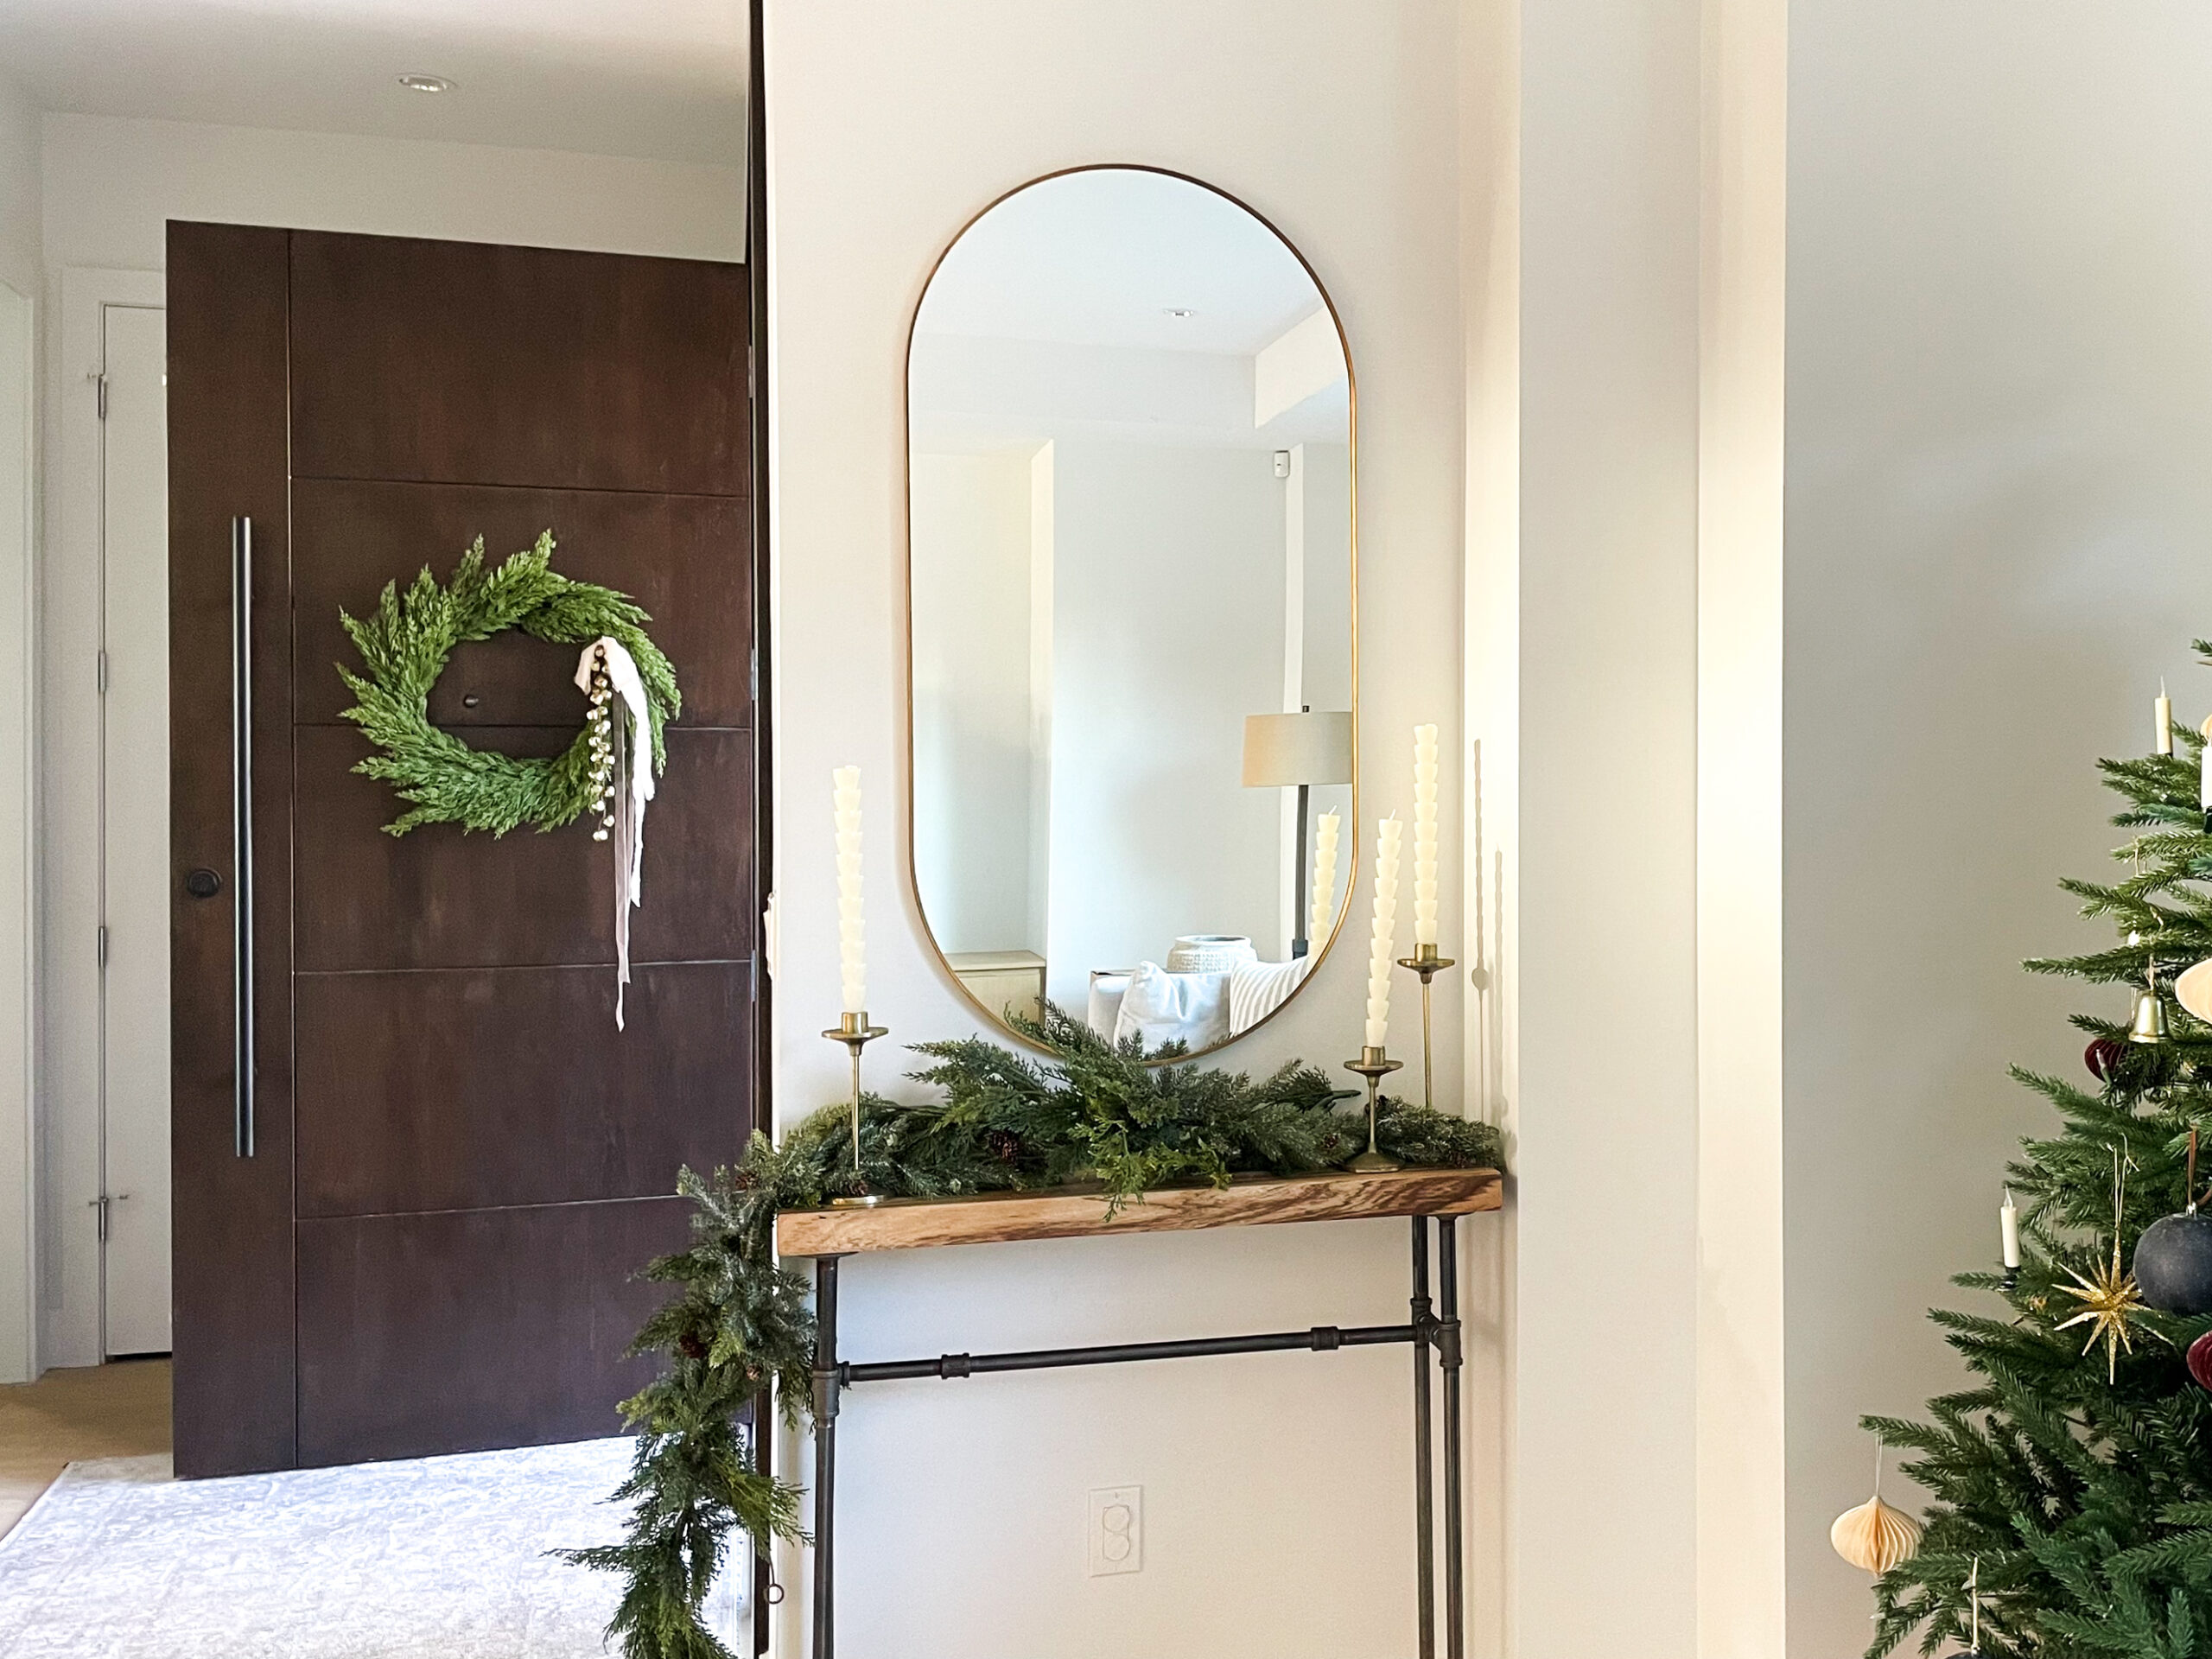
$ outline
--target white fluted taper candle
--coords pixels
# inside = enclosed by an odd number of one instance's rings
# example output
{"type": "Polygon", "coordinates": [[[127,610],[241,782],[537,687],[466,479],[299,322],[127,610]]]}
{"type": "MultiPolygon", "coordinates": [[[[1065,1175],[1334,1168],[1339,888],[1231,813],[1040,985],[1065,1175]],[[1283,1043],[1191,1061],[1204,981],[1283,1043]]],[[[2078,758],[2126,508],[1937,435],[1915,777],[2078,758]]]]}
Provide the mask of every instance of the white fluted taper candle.
{"type": "Polygon", "coordinates": [[[2000,1243],[2003,1266],[2008,1270],[2018,1269],[2021,1264],[2018,1211],[2012,1195],[2007,1187],[2000,1211],[2000,1243]]]}
{"type": "Polygon", "coordinates": [[[2162,678],[2160,693],[2154,702],[2154,734],[2157,754],[2170,756],[2174,753],[2171,704],[2164,683],[2162,678]]]}
{"type": "Polygon", "coordinates": [[[1308,926],[1308,937],[1317,945],[1327,938],[1335,919],[1334,892],[1341,817],[1333,811],[1320,814],[1316,823],[1308,926]]]}
{"type": "Polygon", "coordinates": [[[1438,787],[1440,767],[1436,725],[1417,726],[1414,731],[1414,923],[1415,951],[1438,944],[1438,882],[1439,863],[1438,787]]]}
{"type": "Polygon", "coordinates": [[[844,766],[833,772],[837,863],[842,1005],[844,1013],[864,1013],[867,1005],[862,842],[863,838],[861,774],[858,766],[844,766]]]}
{"type": "Polygon", "coordinates": [[[1387,1047],[1389,1001],[1395,954],[1395,927],[1402,825],[1395,817],[1379,822],[1374,886],[1374,902],[1364,1040],[1366,1047],[1380,1050],[1387,1047]]]}

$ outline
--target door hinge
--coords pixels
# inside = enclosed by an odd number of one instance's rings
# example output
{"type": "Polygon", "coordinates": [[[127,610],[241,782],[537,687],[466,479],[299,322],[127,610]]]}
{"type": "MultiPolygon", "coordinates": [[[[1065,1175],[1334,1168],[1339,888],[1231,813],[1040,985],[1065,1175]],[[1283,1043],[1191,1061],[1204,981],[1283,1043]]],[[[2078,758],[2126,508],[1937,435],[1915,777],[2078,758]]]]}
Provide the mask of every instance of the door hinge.
{"type": "Polygon", "coordinates": [[[102,1195],[88,1202],[89,1207],[94,1207],[97,1211],[98,1239],[104,1244],[110,1237],[110,1211],[111,1200],[106,1194],[102,1195]]]}
{"type": "Polygon", "coordinates": [[[755,369],[755,356],[753,346],[748,341],[747,351],[747,386],[749,401],[757,398],[757,379],[755,369]]]}
{"type": "Polygon", "coordinates": [[[750,650],[748,671],[749,696],[753,702],[758,702],[760,692],[759,653],[757,644],[750,650]]]}
{"type": "Polygon", "coordinates": [[[97,957],[99,965],[104,969],[109,959],[109,928],[104,924],[99,926],[97,931],[97,957]]]}
{"type": "Polygon", "coordinates": [[[110,661],[108,653],[104,648],[98,652],[97,662],[97,688],[99,695],[105,696],[108,693],[110,682],[110,661]]]}
{"type": "Polygon", "coordinates": [[[97,394],[98,418],[104,422],[109,416],[109,378],[103,373],[94,375],[97,394]]]}

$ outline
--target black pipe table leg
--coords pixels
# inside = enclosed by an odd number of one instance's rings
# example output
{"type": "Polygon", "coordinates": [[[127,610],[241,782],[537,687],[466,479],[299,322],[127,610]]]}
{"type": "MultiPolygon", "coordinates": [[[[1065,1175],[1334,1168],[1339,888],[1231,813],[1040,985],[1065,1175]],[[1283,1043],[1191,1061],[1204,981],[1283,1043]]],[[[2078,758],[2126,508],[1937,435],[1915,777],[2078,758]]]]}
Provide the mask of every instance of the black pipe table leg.
{"type": "Polygon", "coordinates": [[[1440,1312],[1439,1344],[1443,1381],[1444,1430],[1446,1638],[1448,1659],[1462,1659],[1465,1652],[1465,1617],[1461,1372],[1464,1357],[1459,1306],[1455,1217],[1439,1217],[1440,1312]]]}
{"type": "Polygon", "coordinates": [[[1412,1275],[1411,1321],[1414,1331],[1414,1446],[1416,1466],[1417,1564],[1417,1627],[1419,1659],[1435,1659],[1433,1471],[1431,1425],[1429,1250],[1427,1218],[1417,1216],[1412,1219],[1412,1275]]]}
{"type": "Polygon", "coordinates": [[[816,1306],[817,1336],[815,1370],[815,1447],[812,1640],[812,1659],[834,1659],[834,1588],[835,1436],[840,1389],[836,1343],[837,1257],[823,1255],[816,1261],[816,1306]]]}

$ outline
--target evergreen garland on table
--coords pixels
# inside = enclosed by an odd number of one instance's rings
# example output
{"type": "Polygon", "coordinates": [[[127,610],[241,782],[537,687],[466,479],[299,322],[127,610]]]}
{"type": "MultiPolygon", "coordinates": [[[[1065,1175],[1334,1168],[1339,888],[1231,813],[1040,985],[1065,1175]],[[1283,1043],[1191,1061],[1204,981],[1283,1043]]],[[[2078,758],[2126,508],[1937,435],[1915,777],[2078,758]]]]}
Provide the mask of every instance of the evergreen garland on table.
{"type": "MultiPolygon", "coordinates": [[[[778,1146],[757,1133],[740,1165],[704,1179],[685,1170],[677,1186],[695,1205],[692,1247],[645,1269],[677,1293],[643,1327],[631,1351],[664,1357],[664,1373],[622,1407],[639,1434],[632,1473],[614,1498],[634,1504],[626,1542],[567,1553],[570,1560],[622,1575],[626,1589],[608,1629],[627,1659],[733,1659],[697,1616],[739,1529],[765,1554],[772,1537],[804,1543],[797,1487],[775,1480],[744,1459],[732,1418],[772,1386],[786,1424],[811,1421],[815,1330],[805,1279],[776,1262],[776,1215],[861,1193],[912,1198],[1033,1190],[1092,1179],[1109,1211],[1170,1183],[1227,1185],[1233,1173],[1295,1174],[1338,1168],[1365,1147],[1365,1119],[1338,1109],[1346,1096],[1322,1071],[1294,1061],[1262,1082],[1218,1070],[1150,1064],[1135,1042],[1116,1047],[1049,1004],[1040,1022],[1014,1021],[1050,1058],[1029,1058],[980,1039],[916,1045],[929,1063],[910,1075],[942,1089],[943,1099],[918,1105],[864,1096],[856,1178],[849,1102],[812,1113],[778,1146]]],[[[1377,1116],[1376,1136],[1382,1151],[1427,1166],[1502,1167],[1502,1141],[1497,1128],[1385,1096],[1377,1116]]],[[[1179,1058],[1176,1046],[1148,1058],[1179,1058]]]]}
{"type": "Polygon", "coordinates": [[[519,758],[473,748],[429,723],[426,702],[455,646],[515,628],[554,644],[579,645],[611,636],[630,652],[646,692],[654,771],[665,769],[664,726],[680,713],[681,701],[672,667],[642,629],[649,616],[626,595],[596,584],[573,581],[550,569],[555,539],[547,530],[533,546],[486,571],[481,536],[461,558],[449,583],[441,588],[426,566],[404,594],[388,582],[374,613],[359,620],[340,611],[340,620],[360,654],[367,673],[338,671],[359,702],[342,716],[356,723],[377,750],[353,770],[391,783],[411,808],[385,829],[396,836],[425,823],[450,822],[501,836],[525,822],[549,832],[594,807],[602,783],[588,727],[563,754],[550,759],[519,758]]]}
{"type": "Polygon", "coordinates": [[[2212,1319],[2137,1310],[2109,1380],[2106,1339],[2062,1325],[2086,1306],[2075,1280],[2094,1281],[2113,1260],[2115,1153],[2126,1172],[2119,1243],[2128,1262],[2145,1227],[2184,1208],[2190,1130],[2212,1131],[2212,1029],[2175,1005],[2164,990],[2174,971],[2212,955],[2212,840],[2198,797],[2202,739],[2182,731],[2182,754],[2101,763],[2107,785],[2128,803],[2113,821],[2135,836],[2114,853],[2126,874],[2113,882],[2063,881],[2089,917],[2111,921],[2122,944],[2086,955],[2029,962],[2030,971],[2143,990],[2153,954],[2171,1034],[2164,1043],[2129,1043],[2126,1024],[2078,1014],[2101,1089],[2014,1068],[2014,1077],[2052,1103],[2063,1121],[2054,1137],[2028,1141],[2008,1175],[2023,1208],[2024,1263],[2012,1288],[1995,1273],[1960,1274],[1954,1284],[2005,1297],[2005,1318],[1937,1310],[1930,1314],[1976,1377],[1973,1386],[1929,1402],[1929,1423],[1869,1416],[1865,1426],[1917,1455],[1904,1470],[1933,1495],[1921,1551],[1880,1577],[1872,1659],[1891,1653],[1917,1628],[1923,1655],[1969,1634],[1968,1578],[1980,1560],[1980,1652],[1989,1659],[2186,1659],[2212,1651],[2212,1395],[2192,1382],[2183,1356],[2212,1319]]]}

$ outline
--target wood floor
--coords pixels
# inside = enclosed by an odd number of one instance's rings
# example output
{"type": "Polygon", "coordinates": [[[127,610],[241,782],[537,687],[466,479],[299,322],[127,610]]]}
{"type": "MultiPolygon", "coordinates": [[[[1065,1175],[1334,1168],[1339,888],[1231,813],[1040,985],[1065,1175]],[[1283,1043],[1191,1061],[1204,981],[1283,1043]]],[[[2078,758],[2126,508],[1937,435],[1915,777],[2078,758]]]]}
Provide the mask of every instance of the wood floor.
{"type": "Polygon", "coordinates": [[[35,1383],[0,1387],[0,1534],[4,1534],[71,1460],[165,1452],[171,1449],[170,1363],[166,1358],[116,1362],[97,1368],[51,1370],[35,1383]]]}

